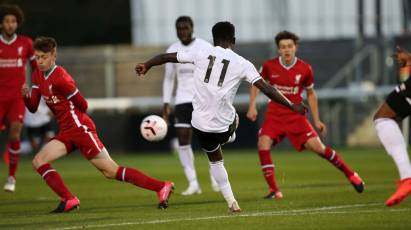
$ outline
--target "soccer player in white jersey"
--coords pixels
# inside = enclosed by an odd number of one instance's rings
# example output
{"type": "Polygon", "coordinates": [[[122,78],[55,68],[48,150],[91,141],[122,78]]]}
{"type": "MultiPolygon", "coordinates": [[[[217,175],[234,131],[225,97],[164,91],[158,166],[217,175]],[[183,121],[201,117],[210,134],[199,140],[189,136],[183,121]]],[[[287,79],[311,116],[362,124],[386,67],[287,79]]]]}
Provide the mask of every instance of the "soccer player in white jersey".
{"type": "MultiPolygon", "coordinates": [[[[194,157],[191,145],[192,138],[191,117],[193,109],[192,101],[193,97],[193,81],[194,65],[190,63],[167,63],[165,66],[165,72],[163,84],[163,117],[168,124],[171,111],[170,103],[172,98],[175,80],[177,81],[175,101],[175,112],[174,110],[175,120],[174,127],[175,127],[178,140],[178,152],[179,158],[184,170],[185,175],[189,184],[187,189],[180,194],[185,195],[201,194],[201,189],[198,182],[194,162],[194,157]]],[[[191,18],[187,16],[180,16],[175,23],[177,34],[179,41],[174,43],[167,49],[167,53],[205,49],[211,47],[211,44],[199,38],[193,38],[193,22],[191,18]]],[[[218,186],[215,181],[210,172],[210,176],[213,190],[218,192],[218,186]]]]}
{"type": "Polygon", "coordinates": [[[233,194],[229,181],[227,172],[224,165],[221,146],[234,137],[238,117],[232,103],[240,83],[245,80],[256,86],[272,100],[276,101],[299,113],[304,114],[306,110],[303,104],[294,104],[289,101],[277,90],[266,83],[251,63],[231,50],[235,43],[235,30],[234,25],[229,22],[219,22],[212,27],[213,38],[215,47],[211,47],[204,50],[194,50],[190,52],[165,53],[156,56],[144,63],[137,64],[135,70],[138,75],[145,74],[151,67],[163,64],[167,62],[193,63],[195,67],[194,76],[194,87],[193,110],[191,123],[199,139],[202,149],[207,153],[210,164],[210,170],[216,181],[222,194],[226,201],[231,212],[240,212],[241,210],[233,194]]]}

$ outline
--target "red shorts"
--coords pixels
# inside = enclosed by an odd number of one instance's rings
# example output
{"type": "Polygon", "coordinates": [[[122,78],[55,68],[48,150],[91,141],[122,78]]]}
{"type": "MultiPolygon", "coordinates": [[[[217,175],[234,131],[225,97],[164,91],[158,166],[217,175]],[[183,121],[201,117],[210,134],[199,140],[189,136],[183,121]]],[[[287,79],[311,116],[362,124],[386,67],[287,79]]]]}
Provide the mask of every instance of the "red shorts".
{"type": "Polygon", "coordinates": [[[6,122],[10,123],[15,122],[23,122],[25,111],[25,107],[24,100],[21,98],[14,98],[16,99],[6,100],[0,100],[0,129],[5,128],[6,122]]]}
{"type": "Polygon", "coordinates": [[[84,126],[77,128],[59,132],[54,139],[61,141],[65,146],[68,154],[78,148],[84,157],[89,160],[93,158],[101,152],[104,148],[104,146],[100,140],[95,130],[87,128],[87,126],[84,126]]]}
{"type": "Polygon", "coordinates": [[[295,114],[280,116],[273,115],[269,113],[266,113],[265,119],[259,132],[259,136],[265,135],[270,137],[277,143],[281,142],[284,137],[288,137],[291,143],[297,151],[301,151],[305,149],[304,145],[308,139],[319,136],[315,130],[304,115],[295,114]]]}

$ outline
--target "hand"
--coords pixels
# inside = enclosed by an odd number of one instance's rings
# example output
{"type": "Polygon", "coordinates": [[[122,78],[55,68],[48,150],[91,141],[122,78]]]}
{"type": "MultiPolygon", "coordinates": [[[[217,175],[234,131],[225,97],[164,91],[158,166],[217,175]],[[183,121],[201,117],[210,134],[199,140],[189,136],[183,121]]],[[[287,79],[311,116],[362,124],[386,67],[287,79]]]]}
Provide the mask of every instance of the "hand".
{"type": "Polygon", "coordinates": [[[163,107],[163,118],[167,124],[168,125],[170,124],[169,119],[169,118],[171,111],[170,105],[167,103],[165,103],[163,107]]]}
{"type": "Polygon", "coordinates": [[[326,137],[327,133],[327,128],[325,124],[320,121],[316,121],[314,122],[315,126],[320,133],[320,134],[323,138],[326,137]]]}
{"type": "Polygon", "coordinates": [[[411,54],[401,47],[399,46],[397,46],[396,49],[396,53],[393,55],[396,57],[398,64],[402,67],[406,66],[407,65],[411,65],[411,54]]]}
{"type": "Polygon", "coordinates": [[[305,115],[308,110],[308,109],[304,103],[299,103],[301,104],[293,104],[292,106],[292,110],[302,115],[305,115]]]}
{"type": "Polygon", "coordinates": [[[21,90],[22,96],[28,98],[30,95],[30,90],[27,84],[25,83],[24,83],[21,90]]]}
{"type": "Polygon", "coordinates": [[[135,70],[137,75],[140,76],[146,74],[149,69],[145,63],[140,63],[136,65],[135,70]]]}
{"type": "Polygon", "coordinates": [[[250,107],[248,110],[247,114],[246,115],[247,118],[251,121],[255,122],[257,118],[258,113],[256,108],[254,107],[250,107]]]}

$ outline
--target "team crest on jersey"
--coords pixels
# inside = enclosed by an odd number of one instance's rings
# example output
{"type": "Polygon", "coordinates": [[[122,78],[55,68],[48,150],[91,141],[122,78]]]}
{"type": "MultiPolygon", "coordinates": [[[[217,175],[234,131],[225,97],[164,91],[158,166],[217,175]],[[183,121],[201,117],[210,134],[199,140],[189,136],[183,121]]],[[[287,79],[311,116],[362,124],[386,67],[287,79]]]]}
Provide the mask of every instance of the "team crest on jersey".
{"type": "Polygon", "coordinates": [[[49,89],[49,93],[52,94],[53,94],[52,85],[50,84],[48,88],[49,89]]]}
{"type": "Polygon", "coordinates": [[[18,56],[22,56],[23,51],[23,47],[21,46],[20,45],[17,49],[17,52],[18,56]]]}
{"type": "Polygon", "coordinates": [[[301,79],[301,74],[299,74],[295,76],[295,84],[299,84],[299,83],[301,79]]]}

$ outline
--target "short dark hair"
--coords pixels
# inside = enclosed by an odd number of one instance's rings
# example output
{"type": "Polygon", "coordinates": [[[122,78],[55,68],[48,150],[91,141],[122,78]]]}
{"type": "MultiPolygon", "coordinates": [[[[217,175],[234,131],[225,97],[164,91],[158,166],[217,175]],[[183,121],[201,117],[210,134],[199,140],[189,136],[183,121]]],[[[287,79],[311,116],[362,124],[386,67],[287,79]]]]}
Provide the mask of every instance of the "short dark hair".
{"type": "Polygon", "coordinates": [[[191,17],[187,16],[181,16],[177,18],[175,23],[176,27],[178,23],[183,22],[190,24],[190,25],[193,29],[193,21],[191,17]]]}
{"type": "Polygon", "coordinates": [[[34,42],[34,50],[42,51],[42,52],[46,53],[54,51],[57,47],[57,43],[55,39],[51,37],[37,37],[34,42]]]}
{"type": "Polygon", "coordinates": [[[299,43],[299,37],[294,33],[285,30],[280,32],[276,35],[275,40],[277,47],[279,46],[280,41],[285,39],[289,39],[293,40],[296,45],[299,43]]]}
{"type": "Polygon", "coordinates": [[[5,16],[8,15],[14,15],[16,18],[19,25],[24,22],[24,14],[21,8],[17,5],[2,4],[1,6],[0,4],[0,22],[3,22],[5,16]]]}
{"type": "Polygon", "coordinates": [[[215,24],[212,28],[212,33],[214,42],[219,41],[233,41],[235,37],[235,28],[233,24],[227,21],[223,21],[215,24]]]}

